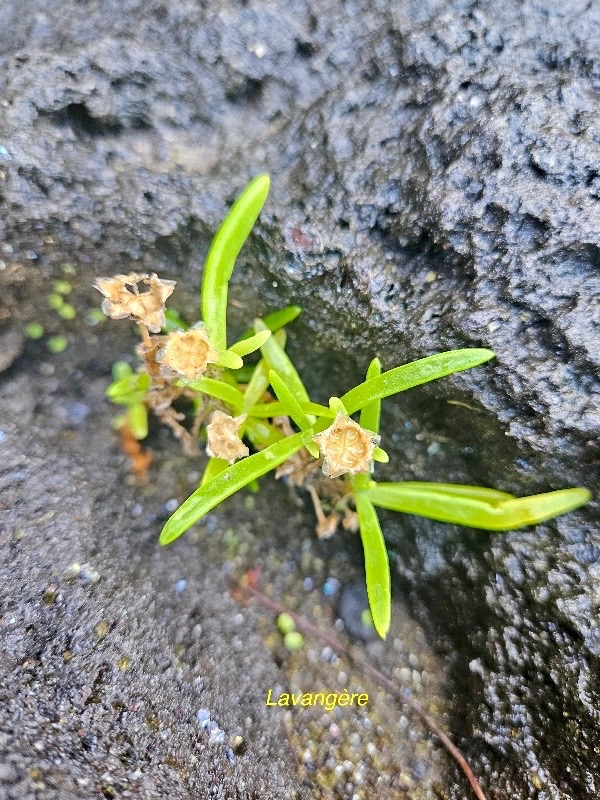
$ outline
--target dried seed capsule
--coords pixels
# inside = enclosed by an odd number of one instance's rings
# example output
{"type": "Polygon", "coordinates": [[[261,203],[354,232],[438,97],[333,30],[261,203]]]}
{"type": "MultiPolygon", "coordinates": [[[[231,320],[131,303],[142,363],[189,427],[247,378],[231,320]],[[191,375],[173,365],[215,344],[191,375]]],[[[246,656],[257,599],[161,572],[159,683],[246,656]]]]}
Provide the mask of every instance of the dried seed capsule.
{"type": "Polygon", "coordinates": [[[323,473],[328,477],[335,478],[347,473],[363,473],[371,471],[373,464],[372,459],[373,451],[380,441],[380,437],[373,433],[364,429],[348,416],[340,412],[330,427],[313,437],[323,457],[323,473]]]}
{"type": "Polygon", "coordinates": [[[207,436],[207,444],[206,451],[209,456],[226,460],[231,464],[237,459],[247,456],[250,452],[239,436],[239,431],[246,418],[246,414],[233,417],[217,409],[213,414],[210,423],[206,426],[207,436]]]}
{"type": "Polygon", "coordinates": [[[161,373],[166,377],[180,376],[190,381],[199,380],[206,371],[209,363],[216,363],[219,357],[217,352],[212,347],[206,330],[202,325],[185,331],[172,331],[166,338],[165,344],[157,354],[157,360],[161,365],[161,373]]]}
{"type": "Polygon", "coordinates": [[[102,307],[103,312],[112,319],[122,319],[129,318],[147,327],[150,332],[159,333],[165,322],[165,302],[174,290],[176,281],[162,280],[155,275],[130,273],[126,275],[118,275],[111,278],[97,278],[94,285],[104,296],[102,307]],[[148,290],[140,293],[138,286],[141,283],[148,286],[148,290]]]}

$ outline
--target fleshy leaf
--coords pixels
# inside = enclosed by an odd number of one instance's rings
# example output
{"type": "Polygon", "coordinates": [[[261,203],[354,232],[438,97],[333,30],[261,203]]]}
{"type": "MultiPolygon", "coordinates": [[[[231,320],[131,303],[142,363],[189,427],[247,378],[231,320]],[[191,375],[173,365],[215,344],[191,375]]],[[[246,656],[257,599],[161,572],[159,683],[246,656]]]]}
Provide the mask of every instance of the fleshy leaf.
{"type": "Polygon", "coordinates": [[[146,438],[148,434],[148,412],[145,404],[140,402],[130,406],[127,413],[127,421],[129,428],[135,439],[142,440],[146,438]]]}
{"type": "Polygon", "coordinates": [[[377,506],[401,512],[415,514],[445,522],[494,531],[511,530],[536,524],[573,510],[587,502],[591,496],[590,492],[583,488],[564,489],[542,494],[519,498],[498,491],[477,487],[429,483],[372,483],[364,493],[377,506]]]}
{"type": "MultiPolygon", "coordinates": [[[[379,434],[381,407],[381,399],[377,399],[372,402],[362,407],[360,415],[360,426],[365,429],[373,432],[379,434]]],[[[369,365],[366,375],[365,383],[381,375],[381,365],[378,358],[374,358],[369,365]]]]}
{"type": "Polygon", "coordinates": [[[264,330],[248,338],[242,339],[230,347],[228,351],[234,353],[241,357],[245,356],[259,349],[267,340],[271,335],[271,330],[264,330]]]}
{"type": "Polygon", "coordinates": [[[284,412],[293,420],[300,430],[305,431],[312,427],[314,423],[314,418],[310,419],[302,409],[300,404],[280,376],[274,370],[270,370],[269,375],[270,382],[277,397],[283,406],[284,412]]]}
{"type": "Polygon", "coordinates": [[[260,448],[266,447],[283,439],[284,435],[279,429],[269,423],[265,420],[248,417],[245,424],[245,433],[255,447],[260,448]]]}
{"type": "Polygon", "coordinates": [[[359,385],[345,394],[341,399],[349,415],[378,400],[391,395],[454,373],[475,367],[493,358],[495,354],[491,350],[472,348],[445,352],[430,356],[390,370],[359,385]]]}
{"type": "Polygon", "coordinates": [[[190,326],[182,319],[177,311],[173,309],[167,308],[164,313],[165,317],[165,323],[163,326],[163,332],[168,333],[175,330],[182,330],[184,331],[189,330],[190,326]]]}
{"type": "Polygon", "coordinates": [[[213,240],[206,261],[202,285],[202,317],[214,346],[219,351],[227,349],[226,319],[228,287],[236,259],[256,220],[266,200],[271,182],[268,175],[259,175],[248,184],[231,208],[213,240]]]}
{"type": "MultiPolygon", "coordinates": [[[[136,373],[130,372],[130,374],[124,374],[117,380],[112,382],[108,387],[106,391],[106,397],[112,402],[116,404],[129,406],[143,402],[150,384],[150,376],[146,373],[136,373]]],[[[125,369],[121,372],[125,373],[125,369]]]]}
{"type": "MultiPolygon", "coordinates": [[[[267,362],[270,368],[276,372],[283,380],[288,388],[299,402],[309,402],[310,399],[308,393],[293,364],[280,343],[278,335],[269,338],[261,348],[262,355],[267,362]]],[[[262,320],[258,319],[255,322],[255,329],[257,333],[267,329],[262,320]]]]}
{"type": "Polygon", "coordinates": [[[301,448],[303,433],[299,433],[273,444],[264,450],[241,460],[219,473],[208,482],[198,488],[173,514],[164,526],[160,536],[160,542],[163,546],[175,540],[218,504],[251,482],[275,468],[301,448]]]}
{"type": "MultiPolygon", "coordinates": [[[[291,322],[299,316],[302,311],[301,307],[292,305],[271,313],[262,318],[263,323],[273,334],[291,322]]],[[[254,335],[254,329],[248,329],[239,340],[241,341],[247,339],[254,335]]]]}
{"type": "Polygon", "coordinates": [[[229,466],[228,461],[218,458],[210,457],[207,463],[206,467],[202,476],[200,485],[203,486],[210,481],[229,466]]]}
{"type": "Polygon", "coordinates": [[[385,543],[375,508],[365,493],[359,491],[355,497],[360,531],[364,552],[367,591],[373,623],[377,632],[381,638],[385,638],[389,629],[391,614],[391,585],[388,555],[385,543]]]}
{"type": "Polygon", "coordinates": [[[230,349],[228,350],[219,351],[219,359],[218,364],[228,369],[237,370],[243,366],[243,361],[239,354],[238,354],[230,349]]]}
{"type": "Polygon", "coordinates": [[[201,378],[200,380],[184,384],[190,388],[221,400],[231,406],[234,411],[238,413],[242,410],[244,402],[244,396],[238,389],[231,385],[222,381],[210,378],[201,378]]]}
{"type": "Polygon", "coordinates": [[[373,452],[372,456],[374,461],[381,463],[389,463],[389,456],[387,452],[383,449],[379,447],[376,447],[373,452]]]}
{"type": "MultiPolygon", "coordinates": [[[[248,412],[250,415],[258,418],[269,418],[275,416],[279,416],[286,413],[283,404],[278,402],[254,404],[248,412]]],[[[325,406],[311,402],[300,402],[299,405],[304,413],[310,415],[324,418],[326,420],[331,420],[335,418],[335,412],[325,406]]]]}
{"type": "Polygon", "coordinates": [[[268,373],[268,367],[264,359],[261,359],[256,365],[244,393],[244,398],[243,411],[249,414],[256,405],[267,389],[269,384],[268,373]]]}

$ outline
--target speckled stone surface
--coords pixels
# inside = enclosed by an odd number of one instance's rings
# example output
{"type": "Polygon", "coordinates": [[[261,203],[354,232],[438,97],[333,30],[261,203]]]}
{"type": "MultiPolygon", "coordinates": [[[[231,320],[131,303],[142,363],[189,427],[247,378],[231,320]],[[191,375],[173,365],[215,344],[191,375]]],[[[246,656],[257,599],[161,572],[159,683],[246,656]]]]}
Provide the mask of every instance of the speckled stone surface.
{"type": "MultiPolygon", "coordinates": [[[[51,0],[23,5],[6,1],[1,8],[2,107],[0,145],[4,281],[19,268],[49,275],[62,261],[92,263],[99,273],[147,265],[181,281],[177,302],[188,313],[195,305],[194,292],[210,237],[230,201],[250,175],[269,169],[274,188],[260,225],[243,256],[231,297],[248,316],[291,301],[306,308],[289,347],[305,359],[304,372],[318,401],[347,388],[377,351],[386,367],[449,347],[487,345],[496,349],[498,360],[463,376],[427,387],[388,405],[384,423],[396,477],[482,483],[522,494],[581,484],[598,486],[598,282],[600,214],[598,203],[598,103],[600,15],[595,4],[437,2],[350,2],[334,6],[321,0],[202,4],[142,2],[90,4],[51,0]]],[[[395,580],[450,668],[452,692],[459,700],[452,727],[491,790],[506,798],[593,798],[598,791],[598,601],[600,545],[595,506],[550,525],[497,537],[406,518],[385,517],[385,534],[394,552],[395,580]]],[[[463,798],[465,787],[451,776],[449,794],[463,798]]],[[[25,280],[16,299],[31,303],[25,280]]]]}

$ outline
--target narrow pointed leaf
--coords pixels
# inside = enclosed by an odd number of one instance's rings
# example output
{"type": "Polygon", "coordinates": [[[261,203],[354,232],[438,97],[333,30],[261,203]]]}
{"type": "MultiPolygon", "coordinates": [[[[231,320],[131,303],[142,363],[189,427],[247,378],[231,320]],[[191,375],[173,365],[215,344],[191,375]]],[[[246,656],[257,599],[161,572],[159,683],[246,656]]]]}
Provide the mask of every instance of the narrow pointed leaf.
{"type": "MultiPolygon", "coordinates": [[[[286,413],[283,404],[279,402],[256,404],[247,412],[252,416],[260,418],[267,418],[282,415],[286,413]]],[[[300,402],[299,404],[302,410],[305,414],[323,418],[326,422],[325,427],[329,425],[331,420],[335,418],[335,412],[325,406],[311,402],[300,402]]]]}
{"type": "Polygon", "coordinates": [[[371,485],[364,493],[377,506],[397,511],[415,514],[445,522],[496,531],[511,530],[539,523],[570,511],[586,503],[591,495],[587,489],[579,488],[566,489],[522,498],[517,498],[480,487],[451,486],[442,484],[441,490],[436,483],[427,488],[422,483],[417,487],[400,483],[382,483],[371,485]]]}
{"type": "Polygon", "coordinates": [[[198,489],[174,512],[165,525],[160,536],[160,542],[163,546],[175,540],[218,504],[248,484],[276,467],[300,449],[304,433],[299,433],[280,441],[261,451],[239,461],[218,474],[198,489]]]}
{"type": "Polygon", "coordinates": [[[243,409],[245,413],[250,413],[251,409],[255,406],[262,397],[269,385],[268,372],[268,366],[262,358],[255,367],[253,372],[244,392],[244,400],[243,409]]]}
{"type": "Polygon", "coordinates": [[[450,351],[430,356],[390,370],[357,386],[340,398],[350,415],[373,402],[391,395],[454,373],[475,367],[494,357],[492,350],[474,348],[450,351]]]}
{"type": "Polygon", "coordinates": [[[177,330],[187,331],[190,327],[180,316],[176,310],[172,309],[165,309],[164,316],[165,314],[165,323],[162,330],[167,333],[177,330]]]}
{"type": "MultiPolygon", "coordinates": [[[[391,486],[396,485],[413,492],[427,492],[429,493],[433,491],[453,496],[485,501],[493,505],[497,504],[505,500],[515,499],[515,495],[494,489],[472,485],[453,484],[433,482],[427,482],[412,481],[408,482],[402,482],[395,484],[388,484],[391,486]]],[[[375,485],[381,486],[386,484],[379,483],[375,485]]]]}
{"type": "Polygon", "coordinates": [[[142,440],[146,438],[148,434],[148,411],[146,405],[140,402],[130,406],[127,413],[127,421],[131,432],[136,440],[142,440]]]}
{"type": "Polygon", "coordinates": [[[229,351],[234,353],[241,357],[245,356],[259,349],[267,340],[271,335],[271,330],[266,330],[258,333],[253,336],[240,340],[229,348],[229,351]]]}
{"type": "Polygon", "coordinates": [[[376,447],[373,452],[372,456],[374,461],[381,463],[389,463],[389,456],[387,452],[383,449],[379,447],[376,447]]]}
{"type": "Polygon", "coordinates": [[[314,432],[312,428],[302,431],[303,435],[303,445],[314,458],[319,458],[319,450],[316,444],[312,441],[312,437],[314,432]]]}
{"type": "Polygon", "coordinates": [[[287,414],[285,406],[282,402],[277,401],[269,403],[255,404],[248,412],[251,417],[264,419],[287,414]]]}
{"type": "Polygon", "coordinates": [[[143,401],[150,386],[150,376],[146,373],[133,373],[126,374],[111,383],[106,390],[106,396],[111,402],[121,405],[133,405],[143,401]]]}
{"type": "MultiPolygon", "coordinates": [[[[381,399],[377,399],[366,405],[362,409],[360,415],[360,423],[361,427],[377,434],[379,433],[381,406],[381,399]]],[[[378,358],[374,358],[368,368],[366,375],[366,382],[380,376],[381,374],[381,365],[378,358]]]]}
{"type": "MultiPolygon", "coordinates": [[[[261,348],[262,354],[271,369],[278,373],[285,383],[288,388],[299,402],[308,402],[310,399],[306,390],[293,364],[278,340],[279,335],[270,337],[261,348]]],[[[255,330],[259,332],[267,329],[262,320],[255,320],[255,330]]]]}
{"type": "Polygon", "coordinates": [[[254,447],[259,448],[267,447],[283,439],[284,435],[279,429],[269,423],[265,420],[248,417],[245,424],[245,433],[250,440],[254,447]]]}
{"type": "Polygon", "coordinates": [[[236,388],[229,384],[219,380],[208,378],[201,378],[203,379],[185,384],[190,388],[221,400],[231,406],[234,411],[238,413],[242,410],[244,403],[244,395],[236,388]]]}
{"type": "Polygon", "coordinates": [[[243,361],[240,355],[230,349],[228,350],[219,351],[219,359],[218,364],[228,369],[237,370],[243,366],[243,361]]]}
{"type": "Polygon", "coordinates": [[[381,638],[385,638],[389,629],[391,614],[391,586],[388,554],[376,511],[372,503],[364,493],[358,492],[355,497],[361,537],[364,551],[367,592],[374,625],[377,632],[381,638]]]}
{"type": "MultiPolygon", "coordinates": [[[[288,306],[284,308],[271,313],[262,318],[262,320],[268,329],[273,333],[275,333],[298,317],[303,312],[300,306],[288,306]]],[[[240,341],[250,338],[254,333],[254,329],[248,329],[240,339],[240,341]]]]}
{"type": "Polygon", "coordinates": [[[206,261],[202,285],[202,317],[214,346],[219,351],[227,348],[226,317],[228,286],[236,259],[256,220],[266,200],[269,191],[270,181],[268,175],[260,175],[248,184],[231,208],[213,240],[206,261]]]}
{"type": "Polygon", "coordinates": [[[298,401],[282,379],[274,370],[270,370],[269,375],[269,380],[278,399],[283,406],[285,412],[295,423],[301,431],[309,430],[314,422],[314,418],[310,419],[302,409],[298,401]]]}
{"type": "Polygon", "coordinates": [[[210,481],[229,466],[228,461],[218,458],[210,457],[208,461],[202,477],[200,485],[203,486],[210,481]]]}

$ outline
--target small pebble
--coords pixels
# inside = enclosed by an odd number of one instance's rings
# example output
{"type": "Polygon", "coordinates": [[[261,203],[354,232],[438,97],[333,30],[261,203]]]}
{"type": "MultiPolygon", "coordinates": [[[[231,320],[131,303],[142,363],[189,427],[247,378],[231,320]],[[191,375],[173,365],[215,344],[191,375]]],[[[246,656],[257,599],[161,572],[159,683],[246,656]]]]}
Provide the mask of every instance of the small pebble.
{"type": "Polygon", "coordinates": [[[196,716],[198,724],[203,728],[207,727],[210,720],[210,710],[202,708],[197,711],[196,716]]]}
{"type": "Polygon", "coordinates": [[[186,589],[188,581],[184,579],[181,579],[176,582],[175,586],[175,590],[178,594],[182,592],[186,589]]]}

